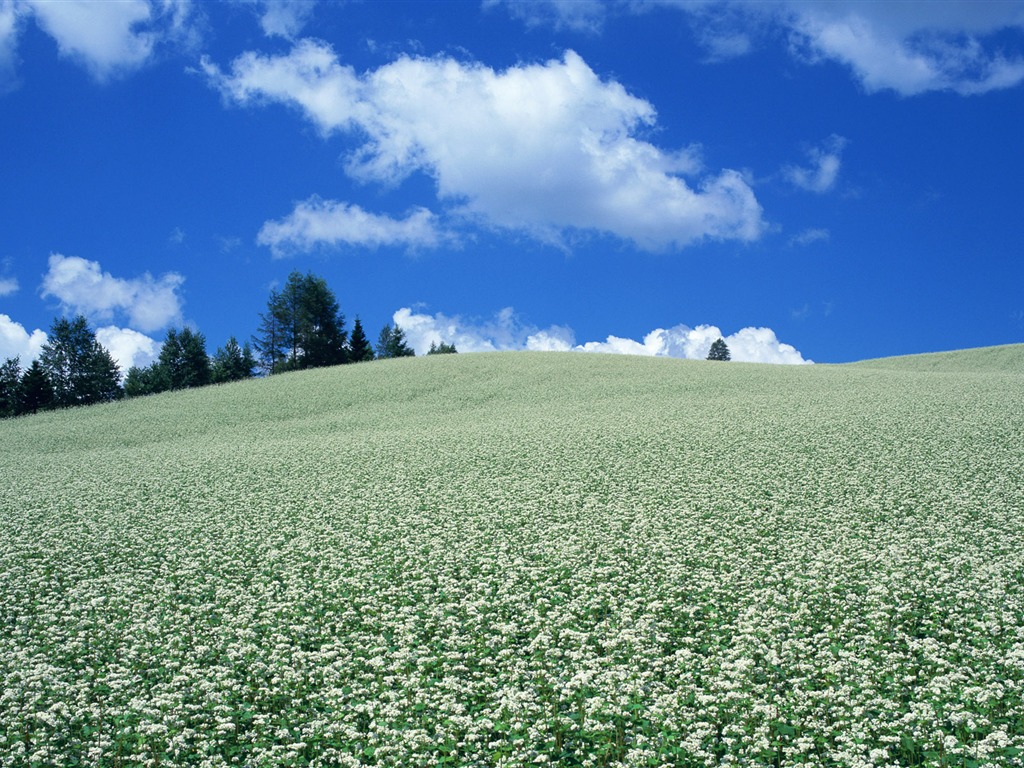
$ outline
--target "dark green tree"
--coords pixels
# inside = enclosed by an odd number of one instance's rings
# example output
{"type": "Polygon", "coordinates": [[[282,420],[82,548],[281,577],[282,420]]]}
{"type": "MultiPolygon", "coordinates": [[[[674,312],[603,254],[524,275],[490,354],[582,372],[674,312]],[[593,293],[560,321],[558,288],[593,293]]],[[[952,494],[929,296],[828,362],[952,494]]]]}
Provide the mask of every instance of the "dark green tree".
{"type": "Polygon", "coordinates": [[[55,320],[40,355],[40,363],[52,387],[54,403],[59,407],[68,407],[115,399],[121,392],[118,368],[109,353],[96,339],[86,320],[81,314],[72,320],[61,318],[55,320]]]}
{"type": "Polygon", "coordinates": [[[240,347],[235,336],[230,336],[224,347],[218,348],[212,360],[211,379],[213,383],[221,383],[239,380],[252,377],[256,364],[249,342],[240,347]]]}
{"type": "Polygon", "coordinates": [[[404,332],[399,325],[385,324],[379,336],[376,351],[377,358],[382,359],[409,356],[415,356],[415,351],[406,344],[404,332]]]}
{"type": "Polygon", "coordinates": [[[180,389],[204,386],[211,382],[211,370],[210,361],[205,348],[205,338],[203,334],[186,327],[179,332],[173,328],[169,329],[159,355],[158,363],[170,389],[180,389]]]}
{"type": "Polygon", "coordinates": [[[354,323],[349,342],[349,350],[348,355],[351,362],[369,361],[374,359],[374,351],[366,336],[359,317],[357,316],[354,323]]]}
{"type": "Polygon", "coordinates": [[[731,355],[727,345],[724,339],[720,338],[713,343],[706,360],[723,361],[727,361],[731,360],[731,355]]]}
{"type": "Polygon", "coordinates": [[[19,413],[36,413],[40,410],[46,410],[54,401],[54,392],[48,376],[43,366],[39,360],[34,360],[30,367],[25,371],[20,383],[20,402],[19,413]]]}
{"type": "Polygon", "coordinates": [[[170,383],[162,366],[157,362],[145,367],[132,366],[126,376],[124,384],[125,395],[130,398],[159,393],[170,389],[170,383]]]}
{"type": "Polygon", "coordinates": [[[270,373],[282,370],[292,370],[341,364],[347,362],[345,319],[339,310],[337,300],[324,279],[309,273],[304,275],[296,271],[291,273],[282,289],[271,293],[267,313],[261,316],[261,326],[255,342],[262,367],[270,373]]]}
{"type": "Polygon", "coordinates": [[[273,310],[279,300],[279,294],[276,290],[272,290],[268,302],[268,312],[260,314],[260,326],[252,341],[255,349],[258,368],[266,375],[271,375],[283,369],[286,358],[285,351],[285,336],[282,324],[273,310]]]}
{"type": "Polygon", "coordinates": [[[442,342],[435,344],[433,341],[430,348],[426,354],[428,355],[445,354],[453,354],[458,352],[454,344],[449,344],[442,342]]]}
{"type": "Polygon", "coordinates": [[[18,357],[6,359],[0,368],[0,419],[19,415],[21,406],[21,378],[20,361],[18,357]]]}

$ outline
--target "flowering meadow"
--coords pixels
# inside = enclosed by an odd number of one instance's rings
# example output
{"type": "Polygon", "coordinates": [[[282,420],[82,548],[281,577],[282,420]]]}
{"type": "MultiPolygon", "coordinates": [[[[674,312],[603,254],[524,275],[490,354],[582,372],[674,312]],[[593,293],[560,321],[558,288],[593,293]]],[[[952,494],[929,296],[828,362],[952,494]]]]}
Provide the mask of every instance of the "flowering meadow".
{"type": "Polygon", "coordinates": [[[1024,766],[1024,348],[1016,348],[1018,364],[984,368],[968,351],[931,367],[878,364],[791,367],[562,353],[506,353],[409,358],[310,371],[0,422],[0,766],[584,766],[814,766],[822,768],[1011,768],[1024,766]]]}

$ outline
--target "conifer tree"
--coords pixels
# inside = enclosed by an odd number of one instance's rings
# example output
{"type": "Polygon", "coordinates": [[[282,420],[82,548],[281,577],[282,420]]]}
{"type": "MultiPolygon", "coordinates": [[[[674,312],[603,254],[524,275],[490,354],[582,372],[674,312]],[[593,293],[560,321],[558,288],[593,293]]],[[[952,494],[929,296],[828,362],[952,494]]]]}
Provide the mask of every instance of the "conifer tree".
{"type": "Polygon", "coordinates": [[[384,359],[416,355],[414,350],[407,345],[403,329],[398,325],[385,324],[379,336],[376,351],[377,358],[384,359]]]}
{"type": "Polygon", "coordinates": [[[350,362],[360,362],[374,359],[374,351],[367,338],[359,317],[357,316],[355,320],[349,343],[349,350],[348,354],[350,362]]]}
{"type": "Polygon", "coordinates": [[[249,342],[240,347],[236,338],[232,335],[223,347],[218,348],[212,360],[211,367],[211,382],[220,383],[239,380],[252,377],[256,364],[249,342]]]}
{"type": "Polygon", "coordinates": [[[731,360],[731,355],[727,345],[724,339],[720,338],[713,343],[706,360],[723,361],[727,361],[731,360]]]}
{"type": "Polygon", "coordinates": [[[34,360],[22,377],[20,384],[20,396],[19,413],[30,413],[34,414],[49,407],[54,401],[54,392],[47,374],[39,360],[34,360]]]}
{"type": "Polygon", "coordinates": [[[109,353],[96,339],[84,316],[79,315],[72,320],[61,318],[55,320],[39,358],[40,363],[52,387],[54,403],[59,407],[68,407],[113,399],[121,394],[119,369],[109,353]]]}
{"type": "Polygon", "coordinates": [[[0,368],[0,419],[17,415],[20,411],[21,383],[20,359],[15,357],[6,359],[0,368]]]}

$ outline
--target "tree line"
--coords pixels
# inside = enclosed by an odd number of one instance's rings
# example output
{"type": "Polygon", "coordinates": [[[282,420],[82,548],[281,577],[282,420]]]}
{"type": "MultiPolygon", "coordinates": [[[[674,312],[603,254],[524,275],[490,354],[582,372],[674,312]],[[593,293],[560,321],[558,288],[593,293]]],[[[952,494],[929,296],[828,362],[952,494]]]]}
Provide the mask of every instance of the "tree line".
{"type": "MultiPolygon", "coordinates": [[[[350,334],[335,296],[323,278],[294,271],[280,290],[271,290],[266,311],[260,314],[257,334],[242,344],[233,336],[211,356],[207,353],[205,335],[188,327],[168,329],[157,360],[147,367],[131,366],[124,377],[109,351],[100,344],[84,316],[55,319],[38,359],[22,371],[19,358],[9,358],[0,365],[0,418],[37,412],[215,384],[290,371],[415,355],[399,325],[386,324],[372,346],[357,315],[350,334]]],[[[453,344],[432,344],[427,354],[448,354],[458,352],[453,344]]]]}

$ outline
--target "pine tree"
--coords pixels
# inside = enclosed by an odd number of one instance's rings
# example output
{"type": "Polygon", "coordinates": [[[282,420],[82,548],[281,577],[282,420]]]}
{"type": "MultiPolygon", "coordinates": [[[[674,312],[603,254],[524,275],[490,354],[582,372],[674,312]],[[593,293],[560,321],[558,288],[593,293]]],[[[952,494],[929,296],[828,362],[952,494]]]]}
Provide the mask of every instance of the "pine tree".
{"type": "Polygon", "coordinates": [[[349,350],[348,354],[350,362],[360,362],[374,359],[374,351],[366,336],[359,317],[357,316],[355,320],[349,343],[349,350]]]}
{"type": "Polygon", "coordinates": [[[428,355],[447,354],[453,354],[458,352],[454,344],[449,344],[442,342],[438,343],[432,342],[430,348],[426,354],[428,355]]]}
{"type": "Polygon", "coordinates": [[[719,338],[713,343],[706,360],[723,361],[729,361],[731,358],[731,354],[723,338],[719,338]]]}
{"type": "Polygon", "coordinates": [[[406,344],[403,328],[395,324],[393,328],[390,324],[386,324],[379,335],[376,351],[376,357],[382,359],[409,356],[415,356],[414,350],[406,344]]]}
{"type": "Polygon", "coordinates": [[[259,355],[261,367],[269,373],[281,371],[333,365],[347,362],[347,338],[344,315],[340,312],[336,298],[324,279],[309,273],[303,275],[295,270],[289,277],[281,291],[272,291],[266,314],[261,315],[261,326],[254,342],[259,355]]]}
{"type": "Polygon", "coordinates": [[[185,326],[180,332],[173,328],[169,329],[159,355],[158,364],[161,369],[160,374],[165,378],[169,389],[180,389],[204,386],[211,382],[210,362],[205,347],[205,336],[185,326]]]}
{"type": "Polygon", "coordinates": [[[211,362],[211,382],[220,383],[239,380],[252,377],[256,362],[253,356],[251,348],[247,341],[243,347],[239,345],[235,337],[231,335],[224,347],[218,348],[211,362]]]}
{"type": "Polygon", "coordinates": [[[34,414],[49,407],[54,401],[54,392],[50,381],[45,369],[39,360],[34,360],[22,377],[20,384],[20,402],[19,413],[30,413],[34,414]]]}
{"type": "Polygon", "coordinates": [[[20,413],[21,381],[21,374],[19,357],[6,359],[0,368],[0,418],[12,417],[20,413]]]}
{"type": "Polygon", "coordinates": [[[80,315],[72,320],[61,318],[55,320],[40,355],[40,363],[52,387],[54,403],[59,407],[68,407],[113,399],[120,394],[119,370],[108,351],[99,344],[84,317],[80,315]]]}

